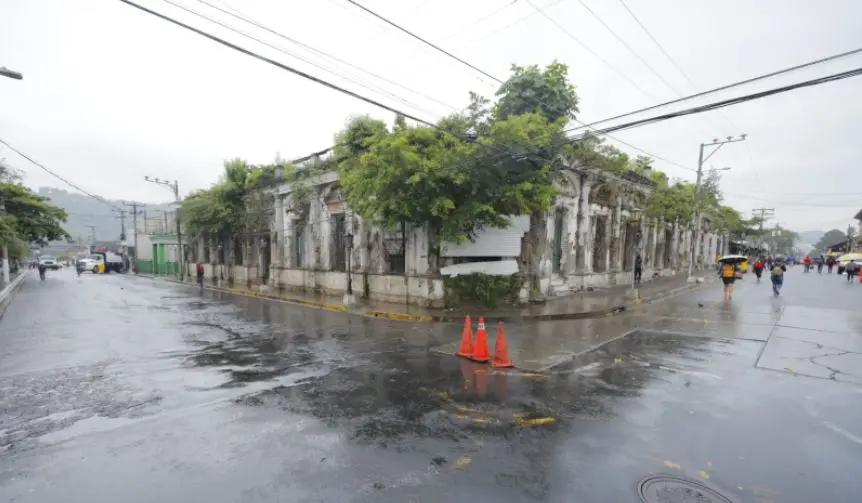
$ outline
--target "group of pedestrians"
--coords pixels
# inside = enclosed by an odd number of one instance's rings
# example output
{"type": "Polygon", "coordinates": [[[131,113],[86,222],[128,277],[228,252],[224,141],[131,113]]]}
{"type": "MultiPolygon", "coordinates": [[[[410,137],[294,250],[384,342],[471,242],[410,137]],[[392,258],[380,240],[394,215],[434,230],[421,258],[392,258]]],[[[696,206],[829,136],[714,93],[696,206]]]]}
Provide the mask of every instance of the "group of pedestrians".
{"type": "Polygon", "coordinates": [[[772,284],[773,294],[776,297],[780,295],[780,291],[783,285],[784,275],[787,270],[787,264],[779,257],[774,259],[770,257],[765,262],[763,258],[758,258],[753,265],[753,271],[756,277],[756,284],[761,283],[761,279],[764,271],[768,269],[770,273],[770,280],[772,284]]]}
{"type": "MultiPolygon", "coordinates": [[[[784,277],[787,270],[787,262],[780,257],[758,257],[751,266],[756,279],[756,284],[760,284],[764,271],[769,271],[770,280],[774,296],[778,297],[784,282],[784,277]]],[[[733,287],[737,279],[741,279],[742,273],[738,263],[722,263],[719,269],[719,275],[722,279],[724,286],[724,301],[732,300],[733,287]]],[[[816,265],[820,274],[825,265],[831,275],[833,269],[837,264],[833,257],[821,257],[812,259],[809,255],[802,261],[806,273],[810,271],[812,265],[816,265]]],[[[843,267],[848,283],[852,283],[854,278],[858,275],[862,284],[862,274],[859,274],[862,268],[855,260],[851,260],[843,267]]]]}

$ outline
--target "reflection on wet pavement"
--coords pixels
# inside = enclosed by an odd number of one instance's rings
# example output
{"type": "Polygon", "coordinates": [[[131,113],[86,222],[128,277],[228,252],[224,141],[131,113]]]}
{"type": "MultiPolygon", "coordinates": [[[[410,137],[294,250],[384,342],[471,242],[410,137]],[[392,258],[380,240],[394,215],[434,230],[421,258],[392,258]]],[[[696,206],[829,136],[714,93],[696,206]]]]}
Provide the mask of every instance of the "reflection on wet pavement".
{"type": "Polygon", "coordinates": [[[0,499],[24,502],[68,501],[109,502],[180,501],[501,501],[636,501],[636,481],[655,472],[695,478],[738,502],[854,501],[858,486],[854,469],[862,459],[862,388],[835,381],[857,382],[860,367],[856,312],[826,310],[831,319],[814,328],[816,310],[761,296],[759,290],[740,288],[731,307],[720,304],[711,290],[641,308],[623,317],[507,325],[507,336],[522,360],[553,361],[553,372],[540,373],[527,368],[497,370],[454,357],[446,348],[460,336],[460,326],[378,320],[208,292],[202,296],[184,287],[122,276],[55,277],[26,285],[0,324],[0,499]],[[35,320],[28,307],[52,302],[63,318],[35,320]],[[100,309],[79,311],[81,297],[91,299],[100,309]]]}

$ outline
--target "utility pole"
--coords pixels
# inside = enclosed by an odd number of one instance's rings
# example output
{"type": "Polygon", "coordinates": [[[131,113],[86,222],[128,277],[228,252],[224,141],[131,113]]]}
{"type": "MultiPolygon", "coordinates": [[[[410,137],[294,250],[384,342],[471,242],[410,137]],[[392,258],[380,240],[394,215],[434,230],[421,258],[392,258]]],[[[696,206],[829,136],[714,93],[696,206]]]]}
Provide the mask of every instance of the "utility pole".
{"type": "Polygon", "coordinates": [[[120,209],[113,209],[111,210],[119,214],[118,218],[121,220],[121,225],[120,242],[125,241],[126,237],[125,226],[125,218],[128,210],[120,209]]]}
{"type": "Polygon", "coordinates": [[[130,203],[123,203],[123,204],[132,208],[131,212],[133,220],[133,246],[135,251],[133,267],[133,272],[137,274],[137,267],[138,243],[137,239],[138,233],[137,220],[137,216],[143,211],[138,209],[144,207],[145,205],[134,202],[130,203]]]}
{"type": "Polygon", "coordinates": [[[92,225],[86,225],[91,231],[91,245],[96,243],[96,234],[95,230],[96,226],[92,225]]]}
{"type": "Polygon", "coordinates": [[[149,182],[161,185],[169,188],[173,193],[177,204],[175,212],[176,222],[176,229],[178,245],[178,263],[180,270],[180,275],[179,277],[181,281],[185,279],[184,253],[182,241],[180,209],[180,199],[177,179],[172,182],[165,180],[145,176],[144,179],[149,182]]]}
{"type": "Polygon", "coordinates": [[[853,231],[853,226],[848,224],[847,235],[847,248],[846,253],[852,253],[853,231]]]}
{"type": "Polygon", "coordinates": [[[759,229],[758,233],[759,243],[760,248],[762,249],[764,243],[763,236],[763,232],[764,224],[767,218],[771,218],[774,214],[774,208],[757,208],[752,210],[753,214],[757,215],[759,213],[758,220],[759,218],[759,229]]]}
{"type": "MultiPolygon", "coordinates": [[[[699,202],[700,188],[703,175],[703,167],[704,163],[726,144],[745,141],[747,136],[746,134],[742,134],[737,138],[729,136],[724,140],[713,139],[712,143],[701,143],[699,149],[699,155],[694,197],[693,198],[692,231],[691,235],[690,254],[688,273],[688,278],[692,278],[696,247],[698,240],[697,231],[700,225],[699,202]],[[705,147],[716,147],[704,157],[705,147]]],[[[721,170],[727,170],[730,168],[725,168],[721,170]]]]}

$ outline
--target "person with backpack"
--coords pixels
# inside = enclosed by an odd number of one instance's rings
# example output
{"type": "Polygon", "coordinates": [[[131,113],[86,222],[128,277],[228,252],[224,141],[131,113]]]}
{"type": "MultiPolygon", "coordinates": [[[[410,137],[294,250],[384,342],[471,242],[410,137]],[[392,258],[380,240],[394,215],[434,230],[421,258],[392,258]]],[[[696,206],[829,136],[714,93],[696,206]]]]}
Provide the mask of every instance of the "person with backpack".
{"type": "Polygon", "coordinates": [[[773,293],[776,297],[780,295],[780,290],[783,285],[783,278],[786,271],[786,266],[780,261],[776,261],[773,265],[770,271],[771,275],[771,280],[773,287],[773,293]]]}
{"type": "Polygon", "coordinates": [[[737,277],[738,267],[732,263],[724,262],[719,269],[719,273],[724,285],[724,300],[729,302],[732,298],[733,287],[737,277]]]}
{"type": "Polygon", "coordinates": [[[846,265],[844,270],[846,274],[848,283],[852,283],[853,279],[856,275],[859,267],[855,260],[850,260],[846,265]]]}

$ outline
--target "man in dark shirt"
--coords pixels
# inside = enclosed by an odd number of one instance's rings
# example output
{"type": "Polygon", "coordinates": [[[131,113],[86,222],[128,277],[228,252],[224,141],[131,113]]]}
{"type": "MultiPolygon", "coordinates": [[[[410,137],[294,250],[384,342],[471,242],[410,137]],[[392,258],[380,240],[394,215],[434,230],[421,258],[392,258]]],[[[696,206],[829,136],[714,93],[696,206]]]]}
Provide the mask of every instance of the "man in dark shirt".
{"type": "Polygon", "coordinates": [[[642,276],[643,261],[641,255],[638,253],[635,258],[634,271],[634,278],[635,284],[640,284],[642,276]]]}

